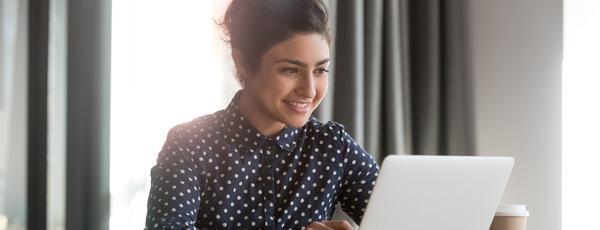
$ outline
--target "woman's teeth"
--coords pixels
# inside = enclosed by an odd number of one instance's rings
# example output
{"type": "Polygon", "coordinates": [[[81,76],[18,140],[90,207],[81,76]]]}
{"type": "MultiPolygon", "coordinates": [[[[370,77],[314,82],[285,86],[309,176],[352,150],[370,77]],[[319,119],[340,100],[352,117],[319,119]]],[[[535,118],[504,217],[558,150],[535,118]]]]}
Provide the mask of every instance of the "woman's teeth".
{"type": "Polygon", "coordinates": [[[302,108],[307,106],[309,104],[307,103],[301,103],[291,102],[287,102],[293,106],[302,108]]]}

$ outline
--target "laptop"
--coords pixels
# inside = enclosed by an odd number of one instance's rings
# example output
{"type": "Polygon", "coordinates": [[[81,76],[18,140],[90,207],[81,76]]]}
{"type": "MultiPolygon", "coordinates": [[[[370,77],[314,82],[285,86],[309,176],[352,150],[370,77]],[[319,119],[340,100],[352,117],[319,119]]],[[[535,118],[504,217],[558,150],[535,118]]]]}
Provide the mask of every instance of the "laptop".
{"type": "Polygon", "coordinates": [[[483,230],[489,229],[497,207],[500,201],[514,164],[514,158],[510,157],[447,156],[416,156],[389,156],[385,158],[361,223],[360,230],[396,229],[401,230],[483,230]]]}

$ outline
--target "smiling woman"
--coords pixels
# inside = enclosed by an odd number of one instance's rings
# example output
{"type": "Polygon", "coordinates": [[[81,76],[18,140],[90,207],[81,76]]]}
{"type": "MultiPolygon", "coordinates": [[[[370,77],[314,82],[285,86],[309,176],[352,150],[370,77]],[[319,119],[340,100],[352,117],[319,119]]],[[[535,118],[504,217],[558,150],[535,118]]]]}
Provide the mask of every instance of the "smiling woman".
{"type": "Polygon", "coordinates": [[[337,203],[356,223],[360,224],[380,167],[369,154],[347,134],[343,125],[333,122],[322,123],[311,115],[327,92],[328,81],[329,47],[332,41],[327,25],[328,15],[326,6],[319,0],[260,0],[252,1],[234,0],[229,6],[221,24],[230,43],[239,82],[242,86],[226,108],[175,126],[170,131],[151,173],[151,184],[147,208],[146,229],[353,229],[346,221],[331,221],[337,203]]]}
{"type": "MultiPolygon", "coordinates": [[[[260,68],[255,74],[249,74],[243,67],[237,69],[242,73],[244,85],[243,93],[241,97],[240,110],[259,131],[267,136],[271,136],[277,133],[287,124],[294,127],[300,127],[304,125],[312,113],[317,107],[327,91],[328,82],[327,71],[327,66],[329,62],[329,48],[327,43],[320,34],[307,34],[305,35],[296,35],[290,39],[277,45],[264,54],[260,68]]],[[[239,51],[234,50],[233,57],[236,63],[241,63],[239,51]]]]}

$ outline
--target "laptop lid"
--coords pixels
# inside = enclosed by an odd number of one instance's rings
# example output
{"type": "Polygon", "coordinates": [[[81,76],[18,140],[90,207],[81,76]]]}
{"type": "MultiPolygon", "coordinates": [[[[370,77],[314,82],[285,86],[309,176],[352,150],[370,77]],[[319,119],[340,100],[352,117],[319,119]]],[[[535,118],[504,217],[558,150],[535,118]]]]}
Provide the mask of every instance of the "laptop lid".
{"type": "Polygon", "coordinates": [[[387,156],[382,165],[381,170],[361,223],[360,230],[392,229],[405,230],[480,230],[489,229],[497,207],[500,201],[514,164],[514,158],[510,157],[441,156],[411,156],[387,156]]]}

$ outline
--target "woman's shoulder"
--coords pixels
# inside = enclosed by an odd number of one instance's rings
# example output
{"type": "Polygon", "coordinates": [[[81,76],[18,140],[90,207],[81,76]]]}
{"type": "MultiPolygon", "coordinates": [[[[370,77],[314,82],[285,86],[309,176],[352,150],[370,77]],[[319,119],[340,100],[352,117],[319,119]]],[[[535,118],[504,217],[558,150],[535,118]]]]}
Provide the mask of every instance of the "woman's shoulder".
{"type": "Polygon", "coordinates": [[[189,121],[182,123],[176,125],[169,130],[168,136],[172,138],[185,138],[196,137],[203,133],[209,133],[218,128],[218,122],[219,118],[223,117],[225,110],[223,109],[210,114],[203,115],[195,118],[189,121]]]}
{"type": "Polygon", "coordinates": [[[325,123],[312,116],[310,116],[308,121],[307,124],[307,132],[321,133],[326,136],[331,135],[341,137],[345,131],[345,129],[344,125],[334,121],[329,121],[325,122],[325,123]]]}

